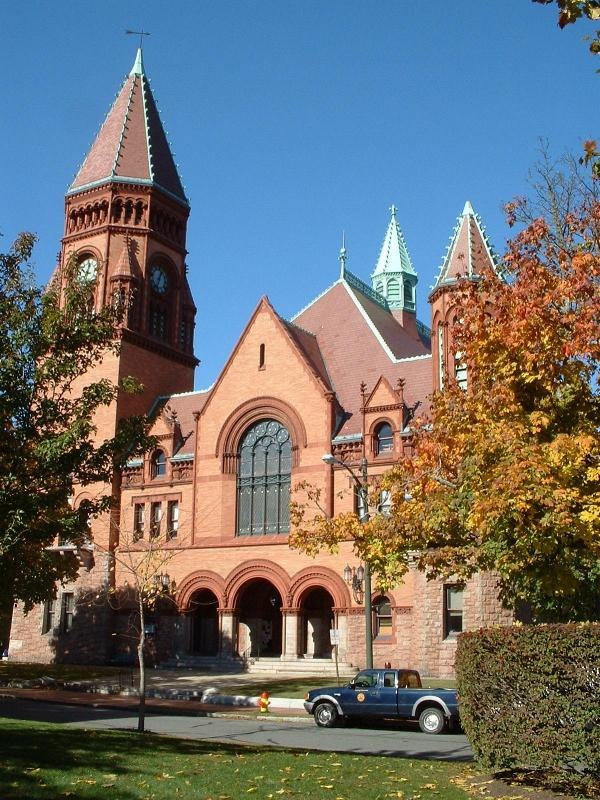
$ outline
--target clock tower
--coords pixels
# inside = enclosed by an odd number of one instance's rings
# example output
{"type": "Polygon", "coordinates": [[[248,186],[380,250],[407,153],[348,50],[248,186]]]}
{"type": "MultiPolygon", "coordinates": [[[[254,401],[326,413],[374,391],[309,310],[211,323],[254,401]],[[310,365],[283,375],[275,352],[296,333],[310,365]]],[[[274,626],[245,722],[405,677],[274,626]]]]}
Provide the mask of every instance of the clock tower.
{"type": "Polygon", "coordinates": [[[143,395],[121,395],[99,426],[99,436],[110,436],[120,417],[147,412],[155,396],[192,390],[196,360],[193,354],[193,340],[195,309],[186,275],[186,227],[190,209],[143,65],[142,52],[139,48],[134,63],[66,195],[65,228],[61,254],[62,262],[75,257],[81,279],[95,283],[94,304],[99,308],[109,302],[125,302],[127,310],[121,332],[121,348],[118,355],[107,357],[99,369],[115,383],[127,375],[135,376],[144,386],[143,395]]]}

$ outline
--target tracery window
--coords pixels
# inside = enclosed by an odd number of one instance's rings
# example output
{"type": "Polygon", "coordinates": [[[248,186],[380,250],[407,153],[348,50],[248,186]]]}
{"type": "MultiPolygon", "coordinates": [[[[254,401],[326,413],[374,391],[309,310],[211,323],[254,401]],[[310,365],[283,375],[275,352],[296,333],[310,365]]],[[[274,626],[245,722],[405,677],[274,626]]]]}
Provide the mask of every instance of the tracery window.
{"type": "Polygon", "coordinates": [[[237,496],[237,535],[254,535],[289,532],[289,508],[292,446],[289,431],[274,419],[265,419],[254,424],[243,434],[238,453],[237,496]]]}

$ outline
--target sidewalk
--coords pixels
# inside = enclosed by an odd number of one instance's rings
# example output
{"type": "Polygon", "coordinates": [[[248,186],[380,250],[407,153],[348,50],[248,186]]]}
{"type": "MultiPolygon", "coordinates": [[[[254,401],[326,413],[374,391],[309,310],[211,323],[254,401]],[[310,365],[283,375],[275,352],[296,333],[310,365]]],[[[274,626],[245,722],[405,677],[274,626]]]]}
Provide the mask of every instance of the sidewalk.
{"type": "MultiPolygon", "coordinates": [[[[259,714],[258,705],[259,695],[234,694],[237,685],[244,688],[248,683],[264,685],[264,691],[269,691],[269,683],[274,677],[268,674],[253,673],[251,681],[246,673],[202,673],[184,670],[150,670],[146,673],[146,705],[149,713],[161,713],[210,716],[221,715],[255,718],[259,714]]],[[[125,671],[116,679],[82,681],[64,685],[51,678],[20,682],[17,686],[0,685],[0,697],[11,697],[48,702],[105,708],[136,710],[138,706],[135,672],[125,671]]],[[[270,696],[269,714],[279,718],[288,717],[310,720],[309,715],[305,712],[302,699],[270,696]]]]}
{"type": "MultiPolygon", "coordinates": [[[[221,696],[230,698],[230,702],[216,703],[203,702],[199,700],[184,700],[150,697],[145,700],[147,713],[192,716],[227,716],[250,719],[275,717],[280,720],[312,721],[310,716],[300,708],[278,707],[271,707],[268,714],[260,714],[256,704],[235,704],[236,696],[221,696]]],[[[108,709],[115,709],[137,713],[138,699],[136,695],[106,694],[94,692],[71,691],[62,689],[44,688],[27,689],[6,687],[0,687],[0,699],[25,699],[34,701],[108,709]]]]}

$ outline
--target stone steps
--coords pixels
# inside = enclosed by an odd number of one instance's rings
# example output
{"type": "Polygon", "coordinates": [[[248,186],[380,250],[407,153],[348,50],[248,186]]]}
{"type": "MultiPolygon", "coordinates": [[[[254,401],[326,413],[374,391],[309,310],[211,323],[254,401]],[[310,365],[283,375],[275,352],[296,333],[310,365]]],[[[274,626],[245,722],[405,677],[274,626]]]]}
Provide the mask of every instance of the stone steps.
{"type": "MultiPolygon", "coordinates": [[[[252,657],[246,660],[238,659],[220,659],[216,657],[207,657],[188,655],[183,655],[159,664],[159,669],[178,669],[202,672],[229,673],[264,674],[281,677],[306,676],[323,676],[332,677],[336,676],[335,660],[330,659],[323,659],[315,658],[286,661],[278,657],[252,657]]],[[[357,672],[357,668],[349,662],[339,662],[338,667],[340,675],[353,675],[357,672]]]]}

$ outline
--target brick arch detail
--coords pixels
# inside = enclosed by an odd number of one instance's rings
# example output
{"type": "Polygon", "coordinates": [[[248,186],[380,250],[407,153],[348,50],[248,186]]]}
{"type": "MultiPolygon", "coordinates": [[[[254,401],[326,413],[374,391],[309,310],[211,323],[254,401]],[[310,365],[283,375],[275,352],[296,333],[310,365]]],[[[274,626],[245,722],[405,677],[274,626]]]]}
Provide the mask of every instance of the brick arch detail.
{"type": "Polygon", "coordinates": [[[265,396],[247,401],[236,408],[228,417],[224,423],[218,436],[215,449],[215,457],[221,458],[222,472],[232,475],[236,471],[238,447],[243,434],[249,426],[262,419],[272,418],[284,425],[290,433],[292,441],[292,466],[297,466],[299,447],[307,447],[307,435],[305,426],[298,412],[291,405],[273,397],[265,396]]]}
{"type": "Polygon", "coordinates": [[[104,261],[101,251],[95,246],[85,242],[79,246],[78,246],[71,250],[66,254],[66,259],[75,258],[76,263],[80,263],[86,257],[92,257],[97,261],[99,273],[104,265],[104,261]]]}
{"type": "Polygon", "coordinates": [[[207,570],[198,570],[185,577],[179,586],[177,592],[177,605],[180,611],[184,611],[188,609],[193,595],[196,591],[203,589],[208,589],[214,593],[218,600],[220,607],[226,607],[225,594],[225,582],[223,578],[215,572],[207,570]]]}
{"type": "Polygon", "coordinates": [[[256,579],[263,579],[269,581],[278,591],[284,605],[290,606],[290,579],[286,571],[277,564],[269,560],[261,560],[257,559],[245,562],[231,571],[225,580],[225,599],[229,607],[236,608],[241,591],[247,582],[256,579]]]}
{"type": "Polygon", "coordinates": [[[290,588],[291,601],[289,606],[300,609],[302,596],[311,588],[322,588],[329,592],[333,599],[333,605],[338,608],[346,608],[352,605],[349,590],[342,577],[329,568],[318,566],[310,566],[301,570],[293,576],[290,588]]]}

